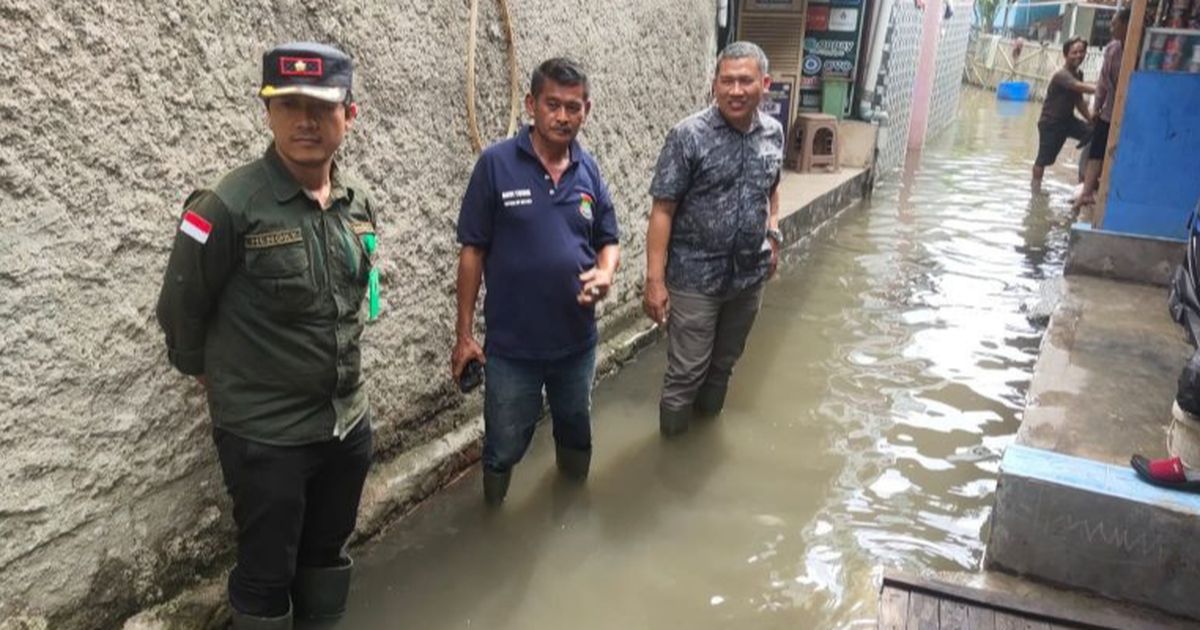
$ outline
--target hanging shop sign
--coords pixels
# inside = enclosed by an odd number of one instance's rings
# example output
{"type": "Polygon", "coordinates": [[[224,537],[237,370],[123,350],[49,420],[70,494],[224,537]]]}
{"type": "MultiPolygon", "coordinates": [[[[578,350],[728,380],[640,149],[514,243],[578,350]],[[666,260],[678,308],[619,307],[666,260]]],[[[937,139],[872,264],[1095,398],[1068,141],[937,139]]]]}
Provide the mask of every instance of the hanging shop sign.
{"type": "Polygon", "coordinates": [[[854,79],[859,48],[862,13],[862,0],[810,0],[807,7],[803,62],[802,67],[803,75],[800,82],[800,109],[819,109],[821,105],[821,78],[832,78],[850,80],[854,79]]]}

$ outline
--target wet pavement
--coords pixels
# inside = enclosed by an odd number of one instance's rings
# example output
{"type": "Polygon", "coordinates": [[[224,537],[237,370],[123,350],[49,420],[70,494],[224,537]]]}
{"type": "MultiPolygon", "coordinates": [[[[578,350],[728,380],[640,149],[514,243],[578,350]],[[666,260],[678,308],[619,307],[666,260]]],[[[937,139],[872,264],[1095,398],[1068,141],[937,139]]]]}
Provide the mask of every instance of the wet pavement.
{"type": "Polygon", "coordinates": [[[516,470],[508,500],[499,511],[483,508],[477,471],[466,475],[361,550],[349,614],[335,627],[360,629],[827,628],[874,627],[879,572],[886,567],[918,572],[978,570],[984,546],[979,536],[989,514],[1000,454],[1016,433],[1042,330],[1022,313],[1044,278],[1060,275],[1067,233],[1066,198],[1074,184],[1071,164],[1047,170],[1048,197],[1029,197],[1029,163],[1035,151],[1037,104],[999,104],[991,92],[965,92],[958,121],[894,177],[879,182],[871,202],[846,213],[804,253],[792,253],[772,283],[722,416],[666,443],[657,432],[657,395],[666,357],[660,344],[598,386],[594,399],[595,449],[592,476],[582,488],[556,476],[549,427],[541,427],[530,454],[516,470]]]}

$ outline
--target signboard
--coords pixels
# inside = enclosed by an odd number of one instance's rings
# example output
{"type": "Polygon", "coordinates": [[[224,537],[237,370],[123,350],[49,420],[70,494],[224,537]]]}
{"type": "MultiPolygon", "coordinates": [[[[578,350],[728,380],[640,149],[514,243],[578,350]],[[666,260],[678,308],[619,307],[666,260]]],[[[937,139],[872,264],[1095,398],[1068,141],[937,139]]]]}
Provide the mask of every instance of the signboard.
{"type": "Polygon", "coordinates": [[[769,115],[779,121],[783,129],[783,136],[785,140],[785,150],[788,138],[790,113],[792,109],[793,80],[782,78],[778,80],[772,80],[769,90],[760,104],[760,110],[765,114],[769,115]]]}
{"type": "Polygon", "coordinates": [[[800,100],[801,110],[819,110],[821,106],[821,78],[826,77],[852,80],[856,73],[862,14],[862,0],[811,0],[807,8],[800,100]]]}

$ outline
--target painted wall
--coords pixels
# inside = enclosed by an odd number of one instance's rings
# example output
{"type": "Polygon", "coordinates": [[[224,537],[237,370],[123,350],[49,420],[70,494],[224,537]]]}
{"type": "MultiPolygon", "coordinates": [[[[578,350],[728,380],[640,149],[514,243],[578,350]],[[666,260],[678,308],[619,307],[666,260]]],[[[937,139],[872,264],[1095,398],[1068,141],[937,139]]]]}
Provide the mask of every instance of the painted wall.
{"type": "MultiPolygon", "coordinates": [[[[108,627],[125,613],[160,600],[230,561],[231,524],[200,388],[168,367],[152,309],[185,195],[266,149],[269,138],[255,94],[263,51],[284,40],[307,39],[336,43],[355,56],[362,115],[344,150],[342,163],[373,186],[381,224],[384,315],[366,332],[365,362],[377,425],[377,460],[393,460],[439,440],[475,415],[446,377],[453,327],[454,222],[472,164],[464,113],[467,3],[461,0],[428,2],[183,0],[166,4],[94,0],[5,0],[0,12],[0,323],[0,620],[30,619],[54,629],[108,627]]],[[[670,125],[705,102],[711,69],[716,5],[709,0],[508,0],[514,15],[521,76],[549,55],[570,54],[591,70],[595,108],[583,140],[597,156],[617,201],[624,239],[624,262],[615,293],[602,314],[606,329],[638,311],[648,184],[659,145],[670,125]]],[[[484,137],[497,140],[507,123],[507,75],[496,2],[481,0],[478,100],[484,137]]]]}
{"type": "Polygon", "coordinates": [[[943,14],[943,0],[925,0],[922,20],[921,41],[911,107],[908,149],[917,151],[923,147],[926,136],[937,61],[938,47],[940,39],[940,25],[943,14]]]}
{"type": "Polygon", "coordinates": [[[1187,219],[1200,200],[1200,75],[1141,71],[1132,74],[1114,163],[1111,169],[1109,193],[1106,202],[1102,230],[1181,239],[1187,236],[1187,219]]]}

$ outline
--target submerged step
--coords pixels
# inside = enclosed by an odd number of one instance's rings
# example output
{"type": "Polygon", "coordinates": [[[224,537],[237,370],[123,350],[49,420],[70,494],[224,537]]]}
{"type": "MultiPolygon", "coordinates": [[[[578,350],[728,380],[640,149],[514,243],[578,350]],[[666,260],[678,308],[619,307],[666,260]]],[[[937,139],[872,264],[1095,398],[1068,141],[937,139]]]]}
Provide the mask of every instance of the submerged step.
{"type": "Polygon", "coordinates": [[[1005,570],[1200,619],[1200,523],[1200,495],[1161,489],[1142,482],[1127,468],[1016,444],[1009,447],[1003,458],[987,552],[987,567],[1005,570]]]}

